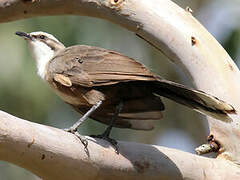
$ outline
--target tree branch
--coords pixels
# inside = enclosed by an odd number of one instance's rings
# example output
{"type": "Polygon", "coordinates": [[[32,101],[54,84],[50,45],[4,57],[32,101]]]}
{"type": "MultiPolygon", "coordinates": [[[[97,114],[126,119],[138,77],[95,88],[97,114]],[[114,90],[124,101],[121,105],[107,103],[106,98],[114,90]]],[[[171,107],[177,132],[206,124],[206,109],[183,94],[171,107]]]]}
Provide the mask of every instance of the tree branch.
{"type": "MultiPolygon", "coordinates": [[[[233,105],[238,112],[240,108],[240,74],[237,67],[223,48],[191,14],[190,12],[180,8],[175,4],[168,0],[150,0],[146,1],[142,0],[74,0],[70,1],[66,0],[2,0],[0,3],[0,22],[5,22],[37,16],[69,14],[90,16],[103,18],[120,25],[134,32],[160,50],[174,62],[187,72],[197,87],[202,90],[218,97],[233,105]]],[[[18,136],[22,135],[20,139],[13,136],[8,143],[4,139],[12,137],[7,134],[1,137],[1,141],[4,140],[2,146],[6,143],[12,151],[5,151],[6,154],[13,152],[11,156],[2,156],[7,160],[20,165],[43,177],[43,172],[39,171],[44,170],[47,178],[54,178],[54,170],[43,166],[43,162],[57,162],[56,164],[50,163],[51,167],[56,166],[55,170],[65,167],[70,173],[72,177],[80,173],[90,177],[103,177],[105,172],[109,172],[109,174],[116,177],[120,174],[127,178],[142,176],[163,177],[166,173],[170,176],[172,171],[177,172],[176,174],[195,179],[201,179],[201,177],[206,177],[210,179],[219,172],[219,179],[229,178],[230,175],[237,175],[238,169],[227,160],[240,164],[239,121],[239,113],[235,115],[230,115],[234,122],[230,123],[220,122],[208,117],[208,120],[212,137],[221,145],[218,158],[217,160],[203,158],[179,151],[153,146],[151,146],[120,142],[121,155],[117,156],[110,150],[106,150],[94,143],[90,143],[89,148],[91,158],[82,157],[84,153],[77,142],[71,135],[52,128],[44,128],[39,125],[40,130],[34,129],[38,126],[28,122],[24,122],[32,127],[31,131],[15,129],[18,136]],[[40,161],[36,167],[32,166],[30,155],[31,153],[40,159],[42,158],[46,161],[40,161]],[[30,153],[21,155],[18,151],[20,147],[28,151],[31,149],[30,153]],[[26,148],[27,144],[21,143],[22,139],[29,143],[34,142],[31,148],[26,148]],[[66,164],[62,161],[65,156],[73,161],[66,164]],[[153,160],[158,166],[150,166],[153,160]],[[149,164],[143,163],[146,159],[150,161],[149,164]],[[54,157],[56,161],[51,160],[51,153],[54,157]],[[77,161],[81,156],[84,161],[77,161]],[[126,161],[126,168],[121,164],[126,161]],[[47,136],[46,132],[51,134],[51,137],[47,136]],[[145,170],[145,166],[152,167],[145,170]],[[94,171],[88,172],[91,167],[94,171]],[[37,137],[43,141],[37,141],[37,137]],[[34,152],[34,148],[40,150],[34,152]],[[229,172],[227,166],[232,169],[229,172]],[[42,153],[45,152],[45,159],[42,153]],[[138,160],[136,165],[135,157],[138,160]],[[118,170],[113,168],[118,166],[118,170]],[[23,158],[25,161],[20,163],[23,158]],[[190,172],[191,168],[195,170],[190,172]],[[31,133],[26,136],[27,132],[31,133]],[[223,169],[224,173],[219,170],[223,169]],[[103,164],[100,169],[100,164],[103,164]]],[[[9,126],[1,128],[5,132],[10,131],[9,126]]],[[[63,177],[63,173],[55,173],[55,175],[63,177]]],[[[10,121],[5,121],[5,123],[10,123],[10,121]]],[[[34,161],[38,162],[36,157],[34,161]]]]}
{"type": "Polygon", "coordinates": [[[239,179],[240,169],[229,161],[218,159],[211,159],[198,156],[188,153],[164,147],[125,142],[119,142],[120,154],[115,153],[114,148],[110,148],[110,144],[102,140],[89,138],[88,152],[86,152],[80,140],[73,135],[62,130],[42,125],[17,118],[4,112],[0,111],[0,159],[13,163],[29,170],[44,179],[57,179],[61,180],[70,179],[157,179],[204,179],[204,177],[217,177],[213,179],[218,179],[217,175],[223,179],[239,179]]]}

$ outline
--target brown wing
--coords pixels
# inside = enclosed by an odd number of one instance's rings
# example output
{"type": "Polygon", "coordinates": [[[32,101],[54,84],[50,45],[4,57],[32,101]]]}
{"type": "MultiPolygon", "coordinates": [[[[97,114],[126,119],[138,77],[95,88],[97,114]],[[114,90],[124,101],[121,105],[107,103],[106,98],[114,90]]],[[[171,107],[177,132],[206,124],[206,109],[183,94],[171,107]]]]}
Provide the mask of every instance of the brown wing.
{"type": "MultiPolygon", "coordinates": [[[[120,81],[122,83],[131,81],[144,80],[153,80],[155,79],[151,72],[141,64],[132,59],[118,53],[95,47],[85,46],[74,46],[65,49],[57,54],[51,61],[48,68],[49,73],[55,81],[66,87],[84,86],[87,89],[93,89],[95,90],[90,92],[103,92],[111,100],[104,102],[102,106],[91,116],[93,119],[101,122],[107,124],[111,121],[118,98],[118,92],[123,90],[122,95],[124,98],[124,106],[115,123],[114,126],[124,128],[147,130],[153,129],[152,120],[158,120],[162,118],[161,111],[165,108],[160,98],[155,96],[150,92],[149,94],[144,90],[137,93],[133,90],[137,87],[132,84],[129,86],[125,85],[119,85],[120,81]],[[130,94],[130,87],[132,90],[130,94]]],[[[88,106],[82,105],[76,106],[72,106],[82,114],[86,113],[89,108],[88,106]]],[[[74,95],[79,95],[79,88],[67,88],[72,90],[74,95]]],[[[84,95],[88,94],[85,91],[84,95]]]]}
{"type": "Polygon", "coordinates": [[[152,80],[156,80],[153,74],[143,65],[132,59],[128,57],[113,51],[109,51],[101,48],[81,45],[77,45],[65,49],[57,54],[51,61],[49,65],[49,71],[62,74],[66,76],[71,80],[72,84],[76,84],[87,87],[99,86],[115,84],[119,82],[124,82],[128,81],[141,80],[147,81],[152,80]],[[66,64],[63,67],[62,64],[66,64]]]}

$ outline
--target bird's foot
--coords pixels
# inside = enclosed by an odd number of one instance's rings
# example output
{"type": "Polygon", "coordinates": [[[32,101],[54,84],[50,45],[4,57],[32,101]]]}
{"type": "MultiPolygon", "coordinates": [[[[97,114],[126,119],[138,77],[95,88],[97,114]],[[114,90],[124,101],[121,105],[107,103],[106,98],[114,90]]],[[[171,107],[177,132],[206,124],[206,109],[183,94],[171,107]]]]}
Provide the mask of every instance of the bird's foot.
{"type": "Polygon", "coordinates": [[[114,148],[116,153],[119,154],[119,149],[117,144],[118,144],[116,140],[111,138],[104,133],[103,134],[97,135],[90,135],[90,137],[97,138],[105,140],[111,144],[114,148]]]}
{"type": "Polygon", "coordinates": [[[77,132],[77,129],[70,127],[71,128],[62,129],[65,131],[73,134],[81,141],[84,146],[85,149],[87,149],[88,143],[87,139],[85,139],[87,138],[82,135],[81,136],[79,132],[77,132]]]}

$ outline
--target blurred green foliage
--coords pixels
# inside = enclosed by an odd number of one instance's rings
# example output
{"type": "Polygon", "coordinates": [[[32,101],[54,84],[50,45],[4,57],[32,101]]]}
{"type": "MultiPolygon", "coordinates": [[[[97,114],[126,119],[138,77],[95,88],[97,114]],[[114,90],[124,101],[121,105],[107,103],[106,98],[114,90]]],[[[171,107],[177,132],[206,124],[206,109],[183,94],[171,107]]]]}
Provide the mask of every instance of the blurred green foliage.
{"type": "Polygon", "coordinates": [[[230,33],[229,38],[226,39],[224,43],[223,41],[223,45],[226,51],[230,54],[232,58],[236,61],[239,55],[239,51],[240,37],[240,29],[233,29],[230,33]]]}

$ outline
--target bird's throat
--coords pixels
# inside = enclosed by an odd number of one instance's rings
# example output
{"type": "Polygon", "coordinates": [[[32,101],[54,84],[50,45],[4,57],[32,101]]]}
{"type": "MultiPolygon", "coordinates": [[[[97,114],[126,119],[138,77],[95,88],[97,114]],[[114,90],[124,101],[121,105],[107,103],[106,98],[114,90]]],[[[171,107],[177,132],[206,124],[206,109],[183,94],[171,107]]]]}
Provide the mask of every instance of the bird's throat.
{"type": "Polygon", "coordinates": [[[46,74],[47,65],[49,62],[54,56],[55,52],[48,46],[44,43],[40,42],[30,42],[29,44],[29,48],[32,55],[36,62],[36,63],[38,74],[42,79],[44,79],[46,74]]]}

